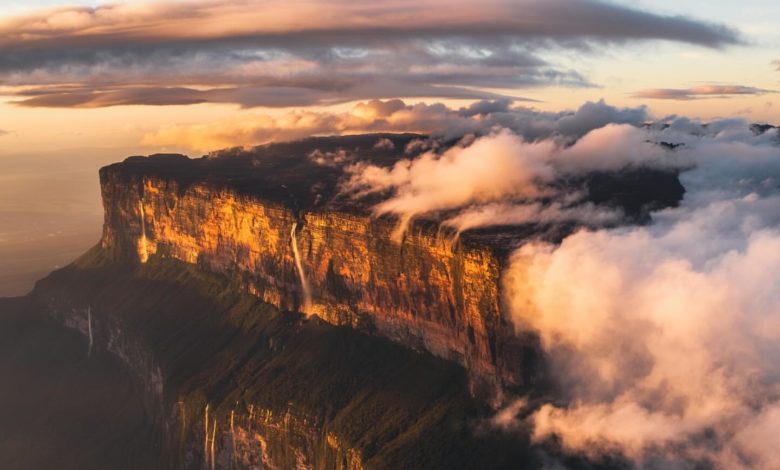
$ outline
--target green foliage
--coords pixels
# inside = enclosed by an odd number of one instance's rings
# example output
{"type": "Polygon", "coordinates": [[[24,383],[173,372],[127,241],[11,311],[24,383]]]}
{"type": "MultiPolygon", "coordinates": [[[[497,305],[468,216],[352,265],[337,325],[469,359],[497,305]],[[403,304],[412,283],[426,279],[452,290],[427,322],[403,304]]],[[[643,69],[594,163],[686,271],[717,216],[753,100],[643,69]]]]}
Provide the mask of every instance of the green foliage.
{"type": "Polygon", "coordinates": [[[124,330],[147,349],[160,365],[164,375],[166,401],[172,406],[184,397],[195,409],[207,402],[223,420],[237,404],[245,410],[249,403],[282,413],[289,410],[316,423],[362,453],[368,468],[497,468],[509,462],[530,464],[533,460],[527,446],[517,437],[513,445],[497,448],[498,434],[480,435],[474,431],[486,415],[486,411],[469,396],[466,372],[459,366],[424,353],[414,352],[383,338],[323,322],[316,317],[307,320],[296,313],[280,311],[245,293],[240,285],[182,262],[153,258],[145,265],[112,264],[97,250],[39,283],[34,295],[40,299],[52,294],[69,296],[76,305],[92,305],[93,315],[106,315],[119,320],[124,330]]]}

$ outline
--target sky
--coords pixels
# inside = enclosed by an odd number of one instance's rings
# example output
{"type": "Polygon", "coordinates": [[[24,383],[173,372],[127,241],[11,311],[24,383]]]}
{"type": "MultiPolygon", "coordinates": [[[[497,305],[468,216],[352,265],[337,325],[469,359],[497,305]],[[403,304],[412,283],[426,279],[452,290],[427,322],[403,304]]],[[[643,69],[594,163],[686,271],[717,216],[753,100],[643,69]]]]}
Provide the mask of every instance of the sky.
{"type": "Polygon", "coordinates": [[[20,251],[9,240],[33,244],[59,237],[71,226],[85,234],[30,277],[38,276],[99,237],[101,210],[96,174],[98,167],[134,154],[180,152],[196,156],[224,147],[298,138],[314,134],[354,133],[373,130],[433,132],[440,121],[442,105],[453,111],[479,100],[497,100],[537,112],[565,112],[602,99],[617,108],[645,109],[649,121],[679,114],[703,120],[737,116],[758,122],[780,122],[780,64],[780,5],[770,1],[706,1],[490,0],[477,4],[463,0],[388,0],[366,3],[342,1],[208,0],[91,2],[36,0],[2,2],[0,9],[0,170],[4,183],[0,213],[0,250],[20,251]],[[388,118],[372,100],[402,99],[407,108],[388,118]]]}

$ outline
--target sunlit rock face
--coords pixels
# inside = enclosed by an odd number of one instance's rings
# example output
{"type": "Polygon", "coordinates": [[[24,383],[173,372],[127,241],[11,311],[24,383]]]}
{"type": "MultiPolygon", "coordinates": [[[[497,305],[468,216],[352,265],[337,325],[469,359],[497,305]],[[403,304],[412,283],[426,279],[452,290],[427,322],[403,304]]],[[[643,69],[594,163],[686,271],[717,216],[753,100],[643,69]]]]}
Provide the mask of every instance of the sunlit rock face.
{"type": "MultiPolygon", "coordinates": [[[[249,414],[231,414],[224,430],[219,427],[216,421],[203,429],[203,462],[210,464],[214,462],[213,468],[313,469],[326,468],[337,470],[362,470],[364,466],[361,454],[347,445],[337,436],[330,432],[322,432],[315,422],[298,416],[293,412],[275,413],[271,410],[250,406],[249,414]]],[[[195,462],[188,462],[190,467],[196,466],[195,462]]]]}
{"type": "Polygon", "coordinates": [[[278,307],[317,315],[329,322],[369,329],[401,343],[465,365],[477,375],[487,377],[496,375],[498,363],[496,355],[497,334],[502,325],[499,313],[499,281],[502,265],[489,247],[452,246],[435,232],[422,229],[411,231],[401,245],[390,240],[393,222],[345,212],[322,210],[297,212],[281,204],[204,183],[196,183],[184,188],[176,181],[153,177],[140,177],[129,182],[120,179],[119,168],[102,172],[102,186],[106,215],[102,246],[120,256],[146,262],[152,256],[170,257],[236,277],[249,292],[278,307]],[[291,232],[297,223],[296,237],[304,275],[311,286],[312,301],[306,309],[301,282],[296,267],[291,232]]]}

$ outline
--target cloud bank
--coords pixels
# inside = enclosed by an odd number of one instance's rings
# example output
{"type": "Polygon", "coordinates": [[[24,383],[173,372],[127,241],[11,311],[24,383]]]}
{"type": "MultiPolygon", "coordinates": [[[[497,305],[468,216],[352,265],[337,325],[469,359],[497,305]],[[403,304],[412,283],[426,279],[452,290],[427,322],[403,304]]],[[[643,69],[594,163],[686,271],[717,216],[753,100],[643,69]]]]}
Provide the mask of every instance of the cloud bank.
{"type": "Polygon", "coordinates": [[[456,139],[468,134],[486,134],[496,129],[509,129],[531,141],[556,135],[572,141],[592,130],[610,123],[641,125],[650,119],[645,107],[619,108],[611,106],[602,101],[586,103],[575,111],[552,113],[514,105],[514,100],[504,99],[478,101],[465,108],[450,108],[441,103],[425,104],[408,104],[401,100],[374,100],[358,103],[348,112],[338,113],[303,110],[292,111],[277,117],[263,114],[196,125],[175,125],[147,134],[142,141],[145,145],[161,147],[181,147],[204,151],[240,145],[255,145],[275,141],[293,140],[314,135],[331,135],[366,132],[421,132],[445,139],[456,139]]]}
{"type": "Polygon", "coordinates": [[[379,214],[393,213],[400,216],[400,222],[394,236],[395,240],[400,240],[412,219],[419,214],[462,207],[468,204],[481,204],[500,201],[509,198],[536,198],[542,193],[541,184],[553,180],[553,170],[547,161],[553,145],[549,140],[536,143],[526,143],[516,135],[506,131],[494,135],[479,139],[466,147],[455,147],[439,155],[434,152],[428,152],[413,160],[402,160],[390,168],[359,164],[348,169],[353,174],[346,188],[362,194],[392,190],[395,196],[375,206],[375,211],[379,214]]]}
{"type": "Polygon", "coordinates": [[[345,191],[356,197],[372,194],[387,194],[387,198],[373,208],[376,215],[393,214],[398,216],[399,222],[393,238],[400,241],[412,220],[421,215],[456,211],[455,215],[448,215],[443,224],[455,228],[458,232],[481,227],[571,221],[600,226],[621,220],[619,211],[595,207],[582,201],[585,195],[554,187],[553,182],[572,176],[596,172],[612,172],[638,167],[674,168],[689,164],[687,159],[679,158],[668,149],[649,140],[645,131],[628,124],[610,124],[588,132],[574,141],[565,137],[573,130],[588,131],[578,121],[578,114],[592,117],[594,108],[609,107],[603,103],[588,103],[577,112],[549,122],[552,132],[543,138],[529,140],[506,128],[476,139],[467,139],[465,143],[440,153],[435,148],[413,159],[403,159],[390,168],[362,163],[346,167],[350,177],[344,186],[345,191]]]}
{"type": "Polygon", "coordinates": [[[757,135],[746,122],[731,120],[704,125],[685,119],[677,119],[641,131],[650,139],[684,143],[674,153],[695,164],[681,175],[687,191],[681,207],[656,213],[650,226],[577,232],[557,246],[533,242],[517,250],[506,276],[506,291],[517,330],[538,333],[563,396],[536,409],[529,419],[537,442],[556,436],[565,451],[584,454],[595,459],[618,452],[644,468],[774,468],[780,464],[774,444],[780,417],[780,296],[775,284],[780,272],[780,152],[776,129],[757,135]]]}
{"type": "Polygon", "coordinates": [[[578,72],[545,60],[550,51],[572,48],[595,54],[603,45],[653,40],[675,41],[715,48],[742,43],[739,33],[729,27],[682,16],[667,16],[596,0],[569,1],[557,0],[489,0],[478,5],[464,0],[415,2],[404,0],[368,3],[312,1],[292,4],[278,0],[191,0],[178,2],[150,1],[87,7],[63,7],[0,20],[0,84],[19,87],[17,103],[24,106],[97,107],[133,104],[160,105],[202,103],[236,103],[242,106],[300,106],[392,97],[497,98],[485,89],[529,88],[537,85],[590,86],[589,81],[578,72]]]}

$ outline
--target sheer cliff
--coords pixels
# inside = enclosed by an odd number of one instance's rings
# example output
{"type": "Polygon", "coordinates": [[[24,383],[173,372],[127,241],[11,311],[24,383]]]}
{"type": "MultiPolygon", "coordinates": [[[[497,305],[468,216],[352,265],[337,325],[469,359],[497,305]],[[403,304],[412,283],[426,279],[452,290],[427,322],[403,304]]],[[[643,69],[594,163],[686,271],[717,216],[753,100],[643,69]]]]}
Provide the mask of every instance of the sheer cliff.
{"type": "Polygon", "coordinates": [[[153,256],[167,257],[198,265],[211,271],[236,276],[248,291],[278,308],[314,314],[331,323],[367,328],[410,347],[427,350],[440,357],[463,364],[482,376],[494,376],[497,362],[497,336],[501,330],[498,288],[501,266],[492,251],[486,248],[451,247],[434,233],[415,231],[400,246],[391,241],[392,222],[338,211],[297,211],[277,203],[239,194],[231,190],[201,183],[182,188],[177,182],[149,176],[122,183],[115,171],[103,171],[103,189],[107,218],[102,246],[145,263],[153,256]]]}

